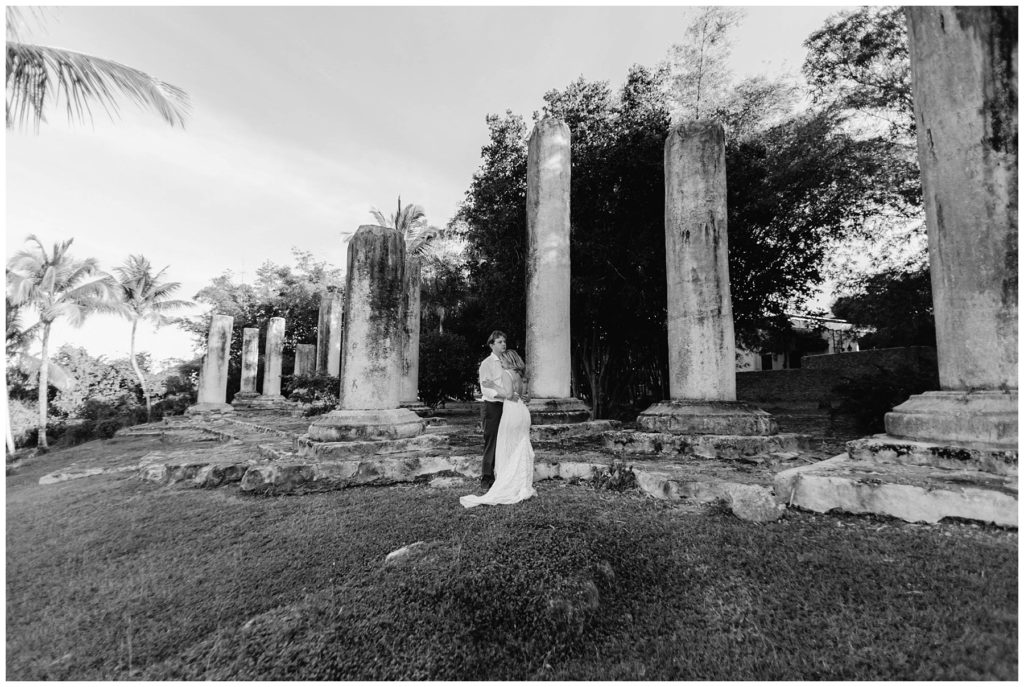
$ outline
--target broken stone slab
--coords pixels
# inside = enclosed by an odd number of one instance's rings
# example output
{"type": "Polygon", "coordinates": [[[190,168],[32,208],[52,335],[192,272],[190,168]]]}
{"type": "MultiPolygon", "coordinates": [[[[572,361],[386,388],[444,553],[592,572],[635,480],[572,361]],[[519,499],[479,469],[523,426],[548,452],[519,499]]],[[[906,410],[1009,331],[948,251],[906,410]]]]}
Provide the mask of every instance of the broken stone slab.
{"type": "Polygon", "coordinates": [[[49,473],[39,478],[38,484],[43,485],[55,484],[73,480],[97,475],[132,471],[138,469],[135,465],[110,468],[67,468],[49,473]]]}
{"type": "Polygon", "coordinates": [[[567,439],[601,435],[605,432],[618,429],[622,423],[614,420],[598,420],[561,424],[532,424],[530,428],[530,437],[533,442],[557,442],[567,439]]]}
{"type": "Polygon", "coordinates": [[[695,472],[682,474],[678,471],[658,470],[634,466],[638,486],[644,493],[659,499],[673,501],[686,501],[697,504],[708,504],[720,501],[730,504],[739,504],[740,512],[751,513],[768,498],[775,500],[774,491],[771,486],[769,477],[763,481],[769,483],[735,481],[712,475],[705,475],[695,472]]]}
{"type": "Polygon", "coordinates": [[[429,433],[406,438],[365,441],[319,441],[307,436],[300,436],[296,441],[298,454],[302,457],[320,460],[351,459],[362,457],[404,458],[448,453],[449,447],[448,435],[429,433]]]}
{"type": "Polygon", "coordinates": [[[604,444],[606,448],[620,454],[659,455],[677,458],[693,457],[700,458],[739,459],[743,457],[793,452],[810,448],[810,436],[795,434],[776,434],[768,436],[734,435],[681,434],[624,430],[604,432],[604,444]]]}
{"type": "Polygon", "coordinates": [[[734,515],[744,520],[754,522],[771,522],[780,519],[787,508],[784,504],[778,503],[772,490],[754,485],[736,485],[728,489],[730,498],[729,505],[734,515]]]}
{"type": "Polygon", "coordinates": [[[240,482],[240,490],[248,492],[299,493],[340,489],[353,486],[370,485],[387,485],[403,482],[426,481],[429,477],[457,476],[480,477],[480,457],[425,456],[421,457],[381,457],[367,456],[350,460],[292,460],[250,466],[240,482]]]}
{"type": "Polygon", "coordinates": [[[190,486],[213,488],[241,481],[250,464],[233,462],[216,463],[202,462],[171,462],[146,465],[139,468],[139,477],[144,480],[166,485],[170,485],[186,483],[190,486]]]}
{"type": "Polygon", "coordinates": [[[1006,476],[1017,476],[1018,450],[979,445],[951,445],[947,443],[916,441],[879,434],[873,436],[847,442],[847,452],[852,459],[887,463],[928,466],[953,470],[976,470],[1006,476]]]}
{"type": "Polygon", "coordinates": [[[205,421],[216,421],[229,416],[236,410],[229,404],[225,402],[201,402],[187,408],[184,413],[187,418],[205,421]]]}
{"type": "Polygon", "coordinates": [[[911,522],[935,523],[948,516],[985,522],[1008,527],[1017,527],[1017,478],[973,470],[950,470],[928,465],[912,465],[855,460],[844,453],[824,461],[779,472],[775,477],[775,492],[780,500],[792,506],[823,513],[833,510],[855,513],[869,513],[887,515],[911,522]]]}
{"type": "Polygon", "coordinates": [[[426,542],[422,541],[418,541],[402,547],[387,554],[384,561],[385,565],[393,564],[399,562],[403,559],[408,557],[418,550],[427,546],[426,542]]]}

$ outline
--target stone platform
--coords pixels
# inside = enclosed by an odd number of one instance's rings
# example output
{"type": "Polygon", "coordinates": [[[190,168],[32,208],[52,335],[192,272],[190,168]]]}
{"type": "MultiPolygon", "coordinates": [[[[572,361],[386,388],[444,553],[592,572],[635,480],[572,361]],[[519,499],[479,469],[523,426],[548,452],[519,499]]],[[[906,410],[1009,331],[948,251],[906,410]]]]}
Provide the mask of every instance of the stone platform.
{"type": "Polygon", "coordinates": [[[777,496],[789,505],[818,512],[838,511],[887,515],[912,522],[936,522],[947,517],[975,520],[1007,527],[1017,527],[1018,515],[1017,452],[1002,447],[977,444],[961,446],[906,440],[884,434],[848,442],[846,452],[825,461],[780,472],[773,480],[777,496]]]}
{"type": "Polygon", "coordinates": [[[621,422],[613,420],[598,420],[558,424],[532,424],[530,430],[530,437],[532,442],[548,442],[553,443],[588,437],[598,437],[609,431],[613,431],[621,426],[621,422]]]}

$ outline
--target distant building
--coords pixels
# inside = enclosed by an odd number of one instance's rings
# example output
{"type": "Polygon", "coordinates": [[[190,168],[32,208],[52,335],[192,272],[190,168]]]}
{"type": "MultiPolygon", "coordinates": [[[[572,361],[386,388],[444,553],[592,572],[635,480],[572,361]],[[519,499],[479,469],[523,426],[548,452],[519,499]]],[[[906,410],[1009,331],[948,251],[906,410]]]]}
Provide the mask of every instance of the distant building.
{"type": "Polygon", "coordinates": [[[780,338],[775,350],[749,351],[737,346],[737,372],[801,368],[801,360],[804,355],[817,355],[859,351],[859,339],[874,329],[863,327],[857,327],[848,321],[836,318],[791,314],[787,313],[793,332],[780,338]]]}

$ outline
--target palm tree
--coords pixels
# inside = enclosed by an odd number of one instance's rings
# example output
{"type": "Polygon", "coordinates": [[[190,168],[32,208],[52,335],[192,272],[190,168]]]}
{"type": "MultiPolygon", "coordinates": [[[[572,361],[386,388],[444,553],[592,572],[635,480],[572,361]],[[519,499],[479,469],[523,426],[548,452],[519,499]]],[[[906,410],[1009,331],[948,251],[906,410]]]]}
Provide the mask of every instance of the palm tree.
{"type": "Polygon", "coordinates": [[[389,217],[376,208],[371,208],[371,213],[377,221],[380,226],[395,228],[399,230],[405,239],[407,255],[422,254],[430,242],[441,232],[437,227],[428,225],[424,208],[416,204],[402,205],[399,195],[397,206],[397,211],[389,217]]]}
{"type": "MultiPolygon", "coordinates": [[[[28,305],[37,309],[42,330],[40,362],[48,361],[49,338],[53,322],[63,316],[74,326],[80,326],[88,314],[107,306],[111,293],[111,277],[99,271],[96,259],[76,260],[68,252],[73,239],[54,244],[52,253],[48,254],[40,240],[34,235],[29,235],[25,241],[31,245],[15,253],[7,265],[7,296],[14,306],[28,305]]],[[[38,447],[47,449],[46,432],[49,365],[40,363],[38,374],[39,394],[38,398],[39,412],[38,447]]]]}
{"type": "Polygon", "coordinates": [[[171,300],[170,295],[180,287],[179,282],[162,282],[161,278],[169,267],[164,268],[153,275],[151,263],[143,255],[131,255],[123,265],[115,268],[119,290],[120,300],[114,307],[116,312],[132,322],[130,352],[131,364],[139,380],[145,398],[147,411],[147,422],[152,422],[152,413],[150,392],[144,375],[138,364],[135,351],[137,326],[141,320],[151,321],[158,327],[171,322],[166,313],[195,305],[189,300],[171,300]]]}
{"type": "Polygon", "coordinates": [[[116,62],[68,50],[19,42],[19,29],[24,23],[21,8],[7,6],[6,11],[7,24],[6,119],[8,128],[30,122],[38,129],[39,122],[44,119],[44,107],[52,100],[64,100],[69,120],[83,122],[92,120],[91,104],[99,104],[112,118],[118,109],[117,94],[126,97],[141,107],[150,107],[172,126],[182,126],[189,109],[189,99],[184,91],[135,69],[116,62]]]}

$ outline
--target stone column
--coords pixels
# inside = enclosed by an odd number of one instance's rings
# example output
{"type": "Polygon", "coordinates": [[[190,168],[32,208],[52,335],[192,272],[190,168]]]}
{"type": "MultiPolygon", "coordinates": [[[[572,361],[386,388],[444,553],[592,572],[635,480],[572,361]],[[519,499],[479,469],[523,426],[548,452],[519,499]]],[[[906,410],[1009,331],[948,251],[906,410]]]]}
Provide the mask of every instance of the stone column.
{"type": "Polygon", "coordinates": [[[259,328],[243,328],[243,335],[241,365],[241,380],[240,391],[235,394],[232,405],[237,406],[248,403],[261,395],[256,390],[258,363],[259,328]]]}
{"type": "Polygon", "coordinates": [[[722,126],[714,122],[697,121],[683,123],[671,131],[665,143],[665,223],[670,401],[653,405],[638,417],[638,425],[647,430],[677,433],[737,435],[776,434],[777,426],[767,413],[736,402],[735,377],[735,344],[729,284],[725,152],[725,138],[722,126]]]}
{"type": "Polygon", "coordinates": [[[280,317],[274,317],[269,320],[267,330],[264,359],[263,396],[269,400],[283,400],[281,393],[282,358],[285,330],[285,319],[280,317]]]}
{"type": "Polygon", "coordinates": [[[407,259],[404,291],[405,305],[403,360],[402,367],[400,401],[402,407],[408,407],[416,411],[420,409],[428,410],[420,401],[418,388],[419,366],[421,282],[422,259],[417,255],[410,255],[407,259]]]}
{"type": "Polygon", "coordinates": [[[589,409],[579,400],[571,397],[570,289],[570,189],[571,173],[569,128],[561,119],[545,117],[535,125],[528,143],[527,194],[526,332],[525,355],[530,380],[531,412],[535,424],[554,424],[583,421],[589,417],[589,409]]]}
{"type": "Polygon", "coordinates": [[[927,441],[988,444],[1017,449],[1018,254],[1017,249],[1018,180],[1017,143],[1017,7],[935,7],[907,7],[908,32],[919,161],[925,205],[941,391],[914,396],[885,417],[888,435],[927,441]]]}
{"type": "Polygon", "coordinates": [[[317,374],[328,374],[332,376],[339,376],[341,343],[343,332],[343,295],[335,291],[325,291],[321,296],[318,323],[316,370],[317,374]]]}
{"type": "Polygon", "coordinates": [[[410,410],[400,408],[401,377],[405,314],[404,283],[406,263],[404,239],[397,229],[366,225],[361,226],[349,242],[344,315],[345,332],[341,354],[339,408],[321,417],[310,426],[307,437],[314,442],[334,442],[401,439],[415,436],[423,432],[423,421],[410,410]]]}
{"type": "Polygon", "coordinates": [[[296,344],[295,362],[293,373],[294,376],[309,376],[313,374],[315,367],[315,344],[296,344]]]}
{"type": "Polygon", "coordinates": [[[200,375],[200,383],[196,405],[189,408],[190,414],[212,411],[230,411],[234,410],[226,401],[228,368],[233,320],[232,316],[213,314],[208,337],[207,352],[203,359],[203,365],[200,375]]]}

